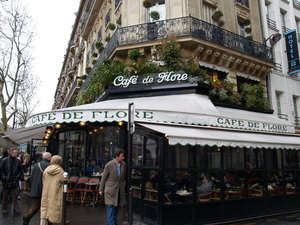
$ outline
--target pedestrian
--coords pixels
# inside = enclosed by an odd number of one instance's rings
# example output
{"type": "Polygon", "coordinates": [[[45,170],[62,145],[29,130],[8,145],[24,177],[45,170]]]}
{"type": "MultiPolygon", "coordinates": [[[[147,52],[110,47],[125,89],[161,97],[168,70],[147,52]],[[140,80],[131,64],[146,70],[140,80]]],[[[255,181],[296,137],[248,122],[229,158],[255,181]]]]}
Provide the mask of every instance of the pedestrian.
{"type": "Polygon", "coordinates": [[[50,165],[50,161],[52,156],[50,152],[47,152],[43,153],[43,160],[35,165],[32,170],[32,173],[29,180],[30,186],[30,191],[29,195],[31,198],[31,205],[28,211],[24,214],[23,221],[23,225],[28,225],[32,217],[37,213],[41,206],[41,201],[43,185],[42,178],[43,180],[43,173],[48,166],[50,165]]]}
{"type": "Polygon", "coordinates": [[[50,165],[45,170],[43,174],[43,184],[41,204],[41,225],[45,225],[55,223],[61,223],[62,217],[62,211],[63,189],[63,183],[64,179],[63,175],[64,171],[61,166],[62,162],[62,158],[58,155],[54,155],[51,159],[50,165]]]}
{"type": "Polygon", "coordinates": [[[17,158],[18,152],[16,149],[12,149],[9,154],[11,154],[9,156],[4,159],[3,159],[0,171],[1,171],[1,175],[3,186],[2,212],[3,214],[7,214],[8,212],[8,200],[9,196],[11,196],[13,201],[13,207],[15,214],[20,214],[20,210],[17,197],[19,192],[19,180],[21,179],[22,175],[22,169],[20,160],[17,158]]]}
{"type": "Polygon", "coordinates": [[[107,207],[107,225],[116,225],[116,222],[118,214],[118,210],[119,206],[125,205],[125,185],[126,165],[124,161],[123,163],[124,157],[124,150],[118,150],[115,154],[115,158],[107,163],[105,166],[100,185],[99,190],[100,195],[104,195],[104,200],[107,207]]]}
{"type": "MultiPolygon", "coordinates": [[[[8,157],[8,152],[7,151],[3,151],[2,156],[0,158],[0,181],[2,181],[1,174],[1,167],[3,159],[6,159],[4,158],[8,157]]],[[[1,188],[0,193],[0,203],[2,204],[3,191],[1,188]]]]}

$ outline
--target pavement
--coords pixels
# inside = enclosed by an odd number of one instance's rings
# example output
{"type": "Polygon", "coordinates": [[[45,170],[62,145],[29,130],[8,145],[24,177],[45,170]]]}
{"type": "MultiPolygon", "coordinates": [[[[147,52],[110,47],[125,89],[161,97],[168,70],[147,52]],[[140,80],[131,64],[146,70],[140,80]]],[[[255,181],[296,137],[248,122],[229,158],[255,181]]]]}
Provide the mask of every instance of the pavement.
{"type": "MultiPolygon", "coordinates": [[[[79,203],[75,203],[72,205],[67,205],[67,220],[70,220],[70,225],[106,225],[106,209],[103,204],[97,205],[93,207],[87,204],[82,205],[79,203]]],[[[228,223],[228,225],[300,225],[300,212],[293,213],[284,215],[269,217],[261,219],[252,220],[244,222],[228,223]]],[[[22,193],[21,198],[19,201],[21,211],[21,215],[14,215],[13,211],[10,204],[8,214],[4,215],[0,212],[0,225],[22,225],[22,218],[24,213],[28,210],[30,203],[30,198],[25,191],[25,193],[22,193]]],[[[37,213],[33,218],[30,223],[30,225],[40,225],[40,213],[37,213]]],[[[121,212],[119,220],[121,225],[126,225],[124,213],[121,212]]],[[[141,224],[139,223],[133,223],[136,224],[141,224]]]]}

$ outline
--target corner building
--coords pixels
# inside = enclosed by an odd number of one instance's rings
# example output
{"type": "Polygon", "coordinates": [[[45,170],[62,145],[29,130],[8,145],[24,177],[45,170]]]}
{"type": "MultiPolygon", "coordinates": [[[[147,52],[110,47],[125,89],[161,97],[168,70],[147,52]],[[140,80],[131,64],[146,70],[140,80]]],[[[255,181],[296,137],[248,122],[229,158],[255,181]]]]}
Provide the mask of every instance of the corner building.
{"type": "Polygon", "coordinates": [[[164,65],[159,54],[160,46],[164,40],[176,39],[184,56],[193,58],[199,68],[206,72],[212,84],[218,81],[223,85],[227,82],[234,84],[231,91],[241,94],[244,84],[260,86],[264,97],[269,99],[267,78],[275,65],[271,47],[266,45],[263,33],[259,1],[235,0],[190,0],[186,1],[174,0],[153,0],[147,9],[144,5],[146,1],[134,0],[81,1],[57,86],[53,111],[38,114],[31,117],[27,126],[32,127],[47,124],[53,132],[47,142],[52,153],[63,155],[65,169],[72,175],[82,176],[87,174],[87,166],[94,160],[100,171],[116,149],[125,149],[128,168],[127,185],[128,183],[129,219],[146,224],[202,224],[234,221],[242,219],[298,210],[300,206],[299,189],[300,138],[295,133],[295,125],[274,115],[272,109],[260,110],[220,100],[220,96],[212,95],[212,86],[206,82],[200,82],[184,71],[165,71],[149,75],[142,74],[116,78],[104,92],[89,100],[89,104],[75,106],[76,98],[81,92],[88,89],[99,66],[107,59],[129,62],[128,52],[133,49],[137,49],[141,57],[157,65],[164,65]],[[134,103],[134,112],[135,130],[131,135],[125,127],[129,116],[128,103],[134,103]],[[158,82],[158,77],[169,77],[162,82],[158,82]],[[145,85],[145,78],[153,80],[145,85]],[[158,13],[159,19],[152,16],[158,13]]]}

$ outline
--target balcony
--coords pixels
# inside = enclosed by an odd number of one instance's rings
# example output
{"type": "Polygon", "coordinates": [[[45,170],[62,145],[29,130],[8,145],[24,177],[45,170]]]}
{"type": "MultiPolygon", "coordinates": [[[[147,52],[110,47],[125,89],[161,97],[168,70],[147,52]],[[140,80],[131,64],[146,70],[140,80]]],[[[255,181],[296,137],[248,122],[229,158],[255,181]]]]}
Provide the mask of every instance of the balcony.
{"type": "Polygon", "coordinates": [[[247,0],[235,0],[235,3],[238,3],[248,8],[249,8],[249,1],[247,0]]]}
{"type": "Polygon", "coordinates": [[[278,63],[275,63],[275,67],[273,69],[278,72],[282,72],[282,65],[278,63]]]}
{"type": "Polygon", "coordinates": [[[297,0],[293,0],[293,4],[294,8],[300,10],[300,2],[297,0]]]}
{"type": "Polygon", "coordinates": [[[277,30],[276,25],[276,21],[273,20],[268,17],[267,16],[267,21],[268,27],[272,29],[277,30]]]}
{"type": "Polygon", "coordinates": [[[287,114],[278,113],[278,117],[281,119],[288,120],[288,118],[287,114]]]}
{"type": "MultiPolygon", "coordinates": [[[[149,47],[153,42],[167,38],[175,37],[180,38],[201,39],[205,42],[214,43],[227,49],[226,51],[230,51],[234,50],[252,57],[271,63],[273,62],[272,52],[271,48],[263,44],[251,40],[242,36],[201,20],[191,17],[181,17],[183,18],[178,18],[155,22],[125,27],[121,27],[117,29],[99,56],[98,60],[94,65],[92,70],[86,80],[81,89],[86,89],[93,74],[95,70],[105,58],[109,58],[110,54],[118,47],[121,46],[145,43],[149,43],[149,47]]],[[[263,67],[248,61],[244,64],[253,66],[249,70],[253,71],[263,67]]],[[[228,57],[233,60],[235,57],[228,57]]]]}

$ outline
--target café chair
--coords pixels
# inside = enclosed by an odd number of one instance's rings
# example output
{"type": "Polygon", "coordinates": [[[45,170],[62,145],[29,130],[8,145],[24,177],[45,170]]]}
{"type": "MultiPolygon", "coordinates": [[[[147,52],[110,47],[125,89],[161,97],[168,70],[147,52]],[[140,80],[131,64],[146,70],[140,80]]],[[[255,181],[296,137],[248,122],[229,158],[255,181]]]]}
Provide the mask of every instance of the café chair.
{"type": "Polygon", "coordinates": [[[285,188],[286,194],[295,194],[296,192],[296,187],[294,186],[286,186],[285,188]]]}
{"type": "Polygon", "coordinates": [[[79,199],[81,202],[83,197],[84,192],[83,192],[85,188],[85,183],[88,182],[89,178],[84,176],[85,177],[79,177],[74,189],[74,192],[73,199],[79,199]]]}
{"type": "Polygon", "coordinates": [[[74,190],[76,184],[78,180],[78,176],[72,176],[68,178],[68,183],[67,194],[66,201],[72,202],[70,203],[73,204],[74,190]]]}
{"type": "Polygon", "coordinates": [[[211,193],[211,200],[221,200],[221,190],[213,190],[211,193]]]}
{"type": "Polygon", "coordinates": [[[81,204],[83,204],[86,200],[91,202],[94,207],[96,201],[96,197],[99,191],[98,192],[100,181],[100,179],[98,178],[90,178],[85,184],[85,188],[83,190],[83,195],[81,199],[81,204]]]}
{"type": "Polygon", "coordinates": [[[149,201],[157,202],[158,200],[158,191],[154,189],[150,188],[145,188],[145,195],[144,199],[148,200],[149,201]]]}
{"type": "Polygon", "coordinates": [[[262,197],[263,195],[263,186],[259,185],[254,185],[250,187],[249,190],[249,197],[262,197]]]}
{"type": "Polygon", "coordinates": [[[211,200],[211,193],[213,192],[209,192],[209,193],[201,195],[198,195],[199,201],[202,202],[207,202],[211,200]]]}

